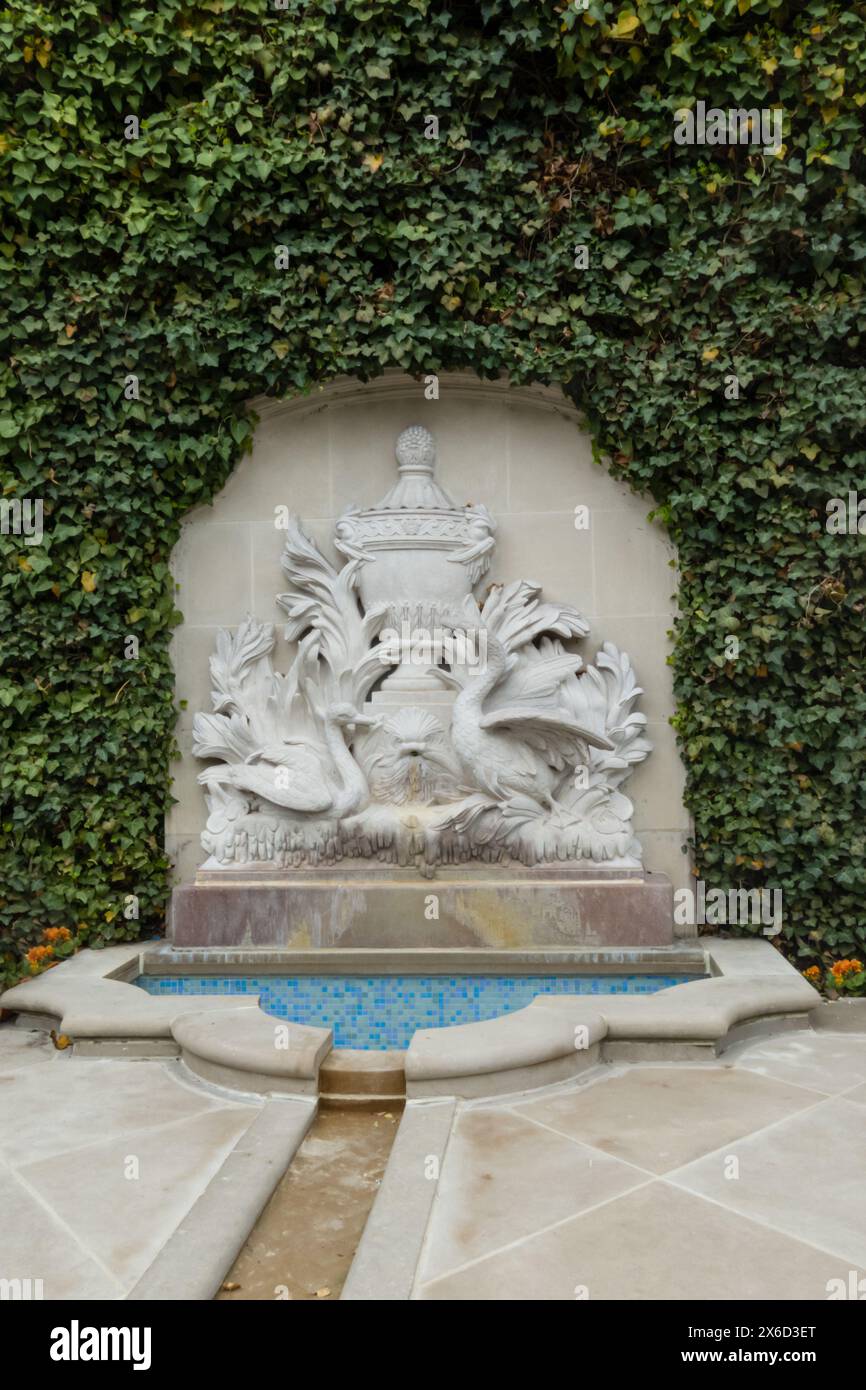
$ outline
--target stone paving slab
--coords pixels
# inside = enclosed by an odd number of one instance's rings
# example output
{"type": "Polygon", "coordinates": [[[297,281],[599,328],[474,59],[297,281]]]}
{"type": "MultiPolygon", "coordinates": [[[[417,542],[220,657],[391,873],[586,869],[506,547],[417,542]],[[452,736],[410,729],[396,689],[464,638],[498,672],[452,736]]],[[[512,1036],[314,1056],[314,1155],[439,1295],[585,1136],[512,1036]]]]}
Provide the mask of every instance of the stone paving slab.
{"type": "MultiPolygon", "coordinates": [[[[123,1296],[123,1286],[59,1219],[54,1211],[33,1193],[10,1169],[0,1163],[0,1210],[2,1229],[0,1240],[0,1279],[42,1281],[42,1295],[47,1300],[73,1297],[87,1300],[117,1299],[123,1296]]],[[[57,1184],[63,1184],[62,1170],[56,1173],[57,1184]]]]}
{"type": "Polygon", "coordinates": [[[645,1172],[506,1111],[480,1109],[467,1112],[454,1132],[439,1187],[440,1214],[432,1228],[425,1263],[425,1277],[433,1277],[469,1259],[479,1258],[504,1245],[646,1183],[645,1172]]]}
{"type": "Polygon", "coordinates": [[[866,1268],[866,1204],[862,1201],[866,1147],[866,1039],[861,1035],[798,1032],[741,1044],[715,1063],[613,1064],[581,1082],[552,1087],[544,1096],[458,1103],[411,1295],[420,1300],[731,1299],[827,1300],[834,1280],[861,1279],[866,1268]]]}
{"type": "Polygon", "coordinates": [[[205,1189],[217,1170],[261,1112],[261,1102],[242,1097],[226,1099],[185,1079],[178,1061],[81,1060],[47,1045],[43,1035],[7,1023],[0,1027],[0,1279],[42,1279],[45,1299],[122,1299],[205,1189]]]}
{"type": "Polygon", "coordinates": [[[662,1174],[748,1134],[755,1129],[821,1101],[819,1093],[771,1080],[745,1070],[675,1064],[667,1066],[636,1065],[609,1079],[604,1078],[579,1093],[535,1100],[518,1107],[520,1114],[651,1173],[662,1174]]]}
{"type": "Polygon", "coordinates": [[[509,1247],[477,1263],[420,1286],[418,1296],[424,1300],[700,1300],[824,1299],[828,1280],[848,1276],[849,1263],[674,1188],[662,1180],[653,1183],[509,1247]]]}
{"type": "Polygon", "coordinates": [[[67,1062],[50,1062],[35,1075],[33,1068],[17,1070],[0,1082],[0,1158],[15,1168],[42,1158],[56,1157],[94,1143],[137,1133],[222,1107],[226,1103],[179,1082],[180,1070],[176,1062],[157,1062],[152,1067],[141,1062],[120,1059],[88,1060],[70,1058],[67,1062]]]}
{"type": "Polygon", "coordinates": [[[125,1290],[141,1277],[204,1187],[209,1183],[251,1122],[251,1106],[226,1106],[186,1115],[168,1124],[136,1129],[117,1137],[18,1168],[18,1175],[125,1290]]]}
{"type": "Polygon", "coordinates": [[[0,1070],[3,1076],[27,1066],[63,1057],[63,1052],[56,1049],[47,1033],[27,1028],[4,1027],[2,1031],[2,1048],[0,1048],[0,1070]]]}
{"type": "Polygon", "coordinates": [[[727,1150],[705,1158],[669,1176],[678,1186],[841,1256],[852,1264],[866,1267],[866,1202],[863,1195],[866,1170],[866,1108],[842,1098],[829,1098],[815,1108],[782,1121],[729,1146],[727,1150]]]}
{"type": "Polygon", "coordinates": [[[725,1061],[739,1068],[747,1069],[761,1075],[812,1089],[827,1094],[839,1094],[862,1082],[866,1083],[866,1037],[841,1033],[802,1031],[784,1038],[776,1037],[765,1043],[746,1043],[730,1049],[725,1056],[725,1061]]]}

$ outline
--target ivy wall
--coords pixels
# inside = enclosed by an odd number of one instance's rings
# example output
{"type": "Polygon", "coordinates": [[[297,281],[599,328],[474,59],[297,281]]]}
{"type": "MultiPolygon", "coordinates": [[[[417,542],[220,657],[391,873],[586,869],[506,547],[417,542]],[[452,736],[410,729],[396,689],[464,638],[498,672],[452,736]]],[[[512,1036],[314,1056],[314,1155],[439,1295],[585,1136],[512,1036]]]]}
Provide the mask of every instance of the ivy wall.
{"type": "Polygon", "coordinates": [[[864,333],[866,5],[735,0],[637,0],[627,4],[420,0],[242,0],[18,4],[0,12],[0,271],[0,439],[5,533],[0,538],[0,972],[8,981],[75,948],[162,930],[170,869],[161,843],[175,719],[168,641],[177,617],[168,563],[185,511],[217,492],[252,435],[248,398],[304,392],[341,374],[370,378],[389,366],[421,374],[458,368],[564,385],[591,420],[598,451],[615,473],[651,495],[679,550],[682,573],[675,656],[676,724],[687,769],[697,872],[709,886],[782,888],[787,949],[803,964],[865,952],[866,746],[864,536],[856,530],[857,487],[866,492],[864,333]],[[699,104],[779,113],[781,136],[770,143],[677,143],[675,111],[699,104]],[[854,525],[828,527],[827,502],[850,499],[854,525]],[[43,502],[41,541],[12,504],[43,502]]]}

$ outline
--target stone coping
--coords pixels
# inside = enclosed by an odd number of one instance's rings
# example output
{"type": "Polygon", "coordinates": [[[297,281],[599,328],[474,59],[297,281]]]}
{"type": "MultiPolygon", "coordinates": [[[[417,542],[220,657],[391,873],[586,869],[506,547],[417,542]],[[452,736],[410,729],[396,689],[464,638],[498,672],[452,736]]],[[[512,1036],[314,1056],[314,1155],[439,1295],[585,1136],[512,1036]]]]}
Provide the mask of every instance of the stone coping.
{"type": "MultiPolygon", "coordinates": [[[[257,864],[254,868],[222,865],[211,856],[196,872],[195,885],[202,888],[225,887],[247,888],[251,886],[315,886],[327,888],[373,884],[387,888],[428,886],[434,880],[425,878],[419,882],[418,866],[373,862],[356,859],[312,866],[286,867],[270,863],[257,864]]],[[[647,870],[636,863],[608,863],[589,868],[570,865],[566,862],[528,866],[520,863],[490,864],[481,861],[473,872],[471,864],[437,864],[435,882],[497,889],[506,884],[548,885],[552,883],[615,884],[665,880],[665,875],[647,870]]]]}
{"type": "Polygon", "coordinates": [[[284,1022],[264,1013],[256,1002],[221,1013],[191,1012],[174,1019],[172,1033],[186,1065],[197,1075],[218,1085],[231,1088],[240,1084],[247,1091],[291,1094],[317,1092],[319,1067],[325,1055],[332,1050],[332,1030],[284,1022]]]}
{"type": "Polygon", "coordinates": [[[342,1291],[340,1301],[404,1301],[410,1298],[418,1259],[437,1189],[437,1182],[431,1178],[441,1170],[456,1110],[456,1102],[452,1097],[437,1101],[412,1101],[406,1106],[383,1178],[342,1291]]]}
{"type": "MultiPolygon", "coordinates": [[[[497,1095],[549,1085],[575,1075],[601,1060],[628,1057],[691,1057],[721,1051],[747,1027],[805,1022],[819,1004],[818,995],[767,941],[704,938],[695,944],[710,977],[671,987],[649,996],[539,996],[528,1007],[487,1022],[416,1031],[405,1055],[406,1095],[412,1097],[497,1095]]],[[[282,1023],[261,1011],[255,997],[152,996],[126,982],[144,970],[163,970],[167,948],[151,942],[83,952],[0,996],[2,1007],[54,1022],[75,1041],[99,1046],[104,1056],[137,1042],[139,1056],[149,1044],[162,1056],[168,1048],[181,1055],[191,1071],[219,1086],[263,1094],[306,1095],[317,1092],[319,1066],[332,1047],[331,1030],[282,1023]]],[[[468,959],[490,968],[507,968],[511,952],[448,952],[447,969],[468,959]]],[[[604,958],[619,956],[619,968],[644,968],[647,952],[579,953],[568,954],[599,966],[604,958]]],[[[523,970],[557,965],[559,951],[515,952],[523,970]]],[[[253,966],[255,952],[209,953],[214,965],[253,966]]],[[[694,947],[663,950],[664,969],[671,969],[675,960],[695,959],[694,947]]],[[[341,969],[353,955],[356,968],[368,969],[372,952],[339,952],[341,969]]],[[[321,967],[327,952],[305,952],[306,964],[321,967]]],[[[414,957],[401,950],[392,962],[403,970],[414,957]]],[[[285,952],[281,962],[300,961],[301,953],[285,952]]],[[[193,965],[193,952],[172,953],[193,965]]]]}
{"type": "Polygon", "coordinates": [[[299,973],[334,974],[348,973],[394,975],[407,974],[593,974],[706,974],[706,951],[693,943],[679,942],[669,946],[624,948],[579,946],[507,948],[467,947],[366,948],[178,947],[163,942],[141,954],[141,973],[156,975],[223,975],[227,973],[248,973],[256,975],[279,975],[299,973]]]}
{"type": "Polygon", "coordinates": [[[30,981],[21,982],[0,996],[0,1007],[28,1015],[31,1022],[47,1022],[72,1039],[78,1049],[92,1055],[180,1056],[192,1073],[219,1086],[250,1093],[303,1096],[318,1093],[318,1067],[332,1046],[332,1030],[282,1022],[260,1010],[257,997],[153,996],[129,982],[141,972],[141,961],[150,948],[140,943],[81,952],[30,981]]]}
{"type": "Polygon", "coordinates": [[[266,1102],[248,1130],[239,1140],[203,1192],[129,1294],[126,1301],[166,1301],[212,1300],[305,1136],[315,1116],[317,1105],[315,1099],[272,1099],[266,1102]]]}

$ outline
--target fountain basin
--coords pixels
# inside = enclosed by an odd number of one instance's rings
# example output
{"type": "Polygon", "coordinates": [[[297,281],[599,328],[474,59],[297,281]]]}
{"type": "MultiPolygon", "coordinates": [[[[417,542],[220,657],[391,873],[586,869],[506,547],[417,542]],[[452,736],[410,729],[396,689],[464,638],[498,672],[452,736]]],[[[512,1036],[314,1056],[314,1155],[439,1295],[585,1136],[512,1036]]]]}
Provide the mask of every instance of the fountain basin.
{"type": "Polygon", "coordinates": [[[406,1050],[416,1030],[485,1022],[528,1006],[535,997],[547,995],[591,996],[647,994],[701,977],[696,973],[642,973],[590,974],[573,971],[569,973],[480,974],[309,974],[141,975],[134,983],[156,996],[244,998],[257,997],[261,1009],[269,1015],[299,1024],[332,1029],[335,1048],[365,1051],[406,1050]]]}

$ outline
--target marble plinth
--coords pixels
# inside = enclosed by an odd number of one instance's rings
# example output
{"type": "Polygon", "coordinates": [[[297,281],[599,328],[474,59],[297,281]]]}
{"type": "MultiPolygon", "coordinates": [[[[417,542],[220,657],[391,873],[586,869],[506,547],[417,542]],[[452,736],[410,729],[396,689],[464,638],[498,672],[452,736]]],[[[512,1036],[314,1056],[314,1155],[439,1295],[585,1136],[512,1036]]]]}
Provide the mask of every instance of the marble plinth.
{"type": "Polygon", "coordinates": [[[667,876],[635,870],[576,870],[565,867],[442,869],[430,880],[413,870],[363,865],[294,870],[263,867],[201,869],[195,883],[174,889],[171,916],[171,938],[176,947],[220,947],[345,948],[589,946],[641,947],[673,944],[673,889],[667,876]]]}

